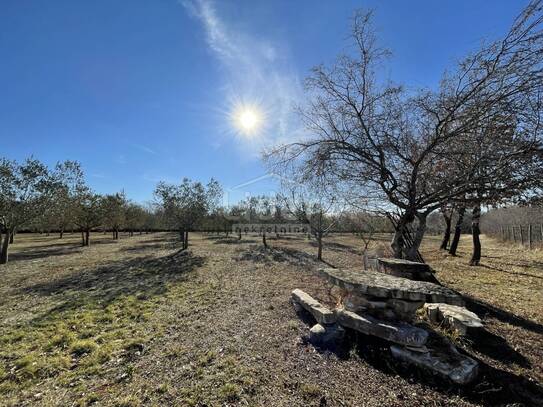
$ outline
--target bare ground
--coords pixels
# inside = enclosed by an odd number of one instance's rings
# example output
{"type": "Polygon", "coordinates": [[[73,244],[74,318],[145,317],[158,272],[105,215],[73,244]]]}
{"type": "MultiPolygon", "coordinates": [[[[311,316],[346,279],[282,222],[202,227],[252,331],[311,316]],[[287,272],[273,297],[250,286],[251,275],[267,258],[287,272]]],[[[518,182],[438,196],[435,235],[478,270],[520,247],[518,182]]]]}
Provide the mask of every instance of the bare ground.
{"type": "MultiPolygon", "coordinates": [[[[427,238],[422,254],[436,270],[439,280],[470,297],[469,307],[480,313],[489,331],[480,338],[469,338],[458,345],[482,362],[481,378],[473,385],[462,390],[416,369],[391,362],[385,343],[351,333],[344,347],[331,351],[317,350],[303,340],[312,322],[298,317],[288,302],[292,288],[302,288],[326,303],[334,303],[337,293],[312,272],[323,264],[314,261],[315,245],[305,239],[269,239],[270,248],[264,250],[258,237],[245,236],[241,241],[223,236],[191,235],[191,249],[179,254],[175,235],[157,233],[112,241],[106,236],[96,234],[91,248],[80,249],[76,234],[61,240],[53,236],[18,235],[10,265],[0,268],[0,405],[199,405],[334,406],[505,405],[514,403],[535,404],[541,395],[536,383],[543,381],[543,294],[543,253],[500,245],[489,239],[483,239],[485,254],[482,267],[468,267],[469,237],[463,238],[458,257],[452,258],[435,249],[438,239],[427,238]]],[[[326,241],[325,260],[334,267],[362,267],[360,242],[351,236],[333,236],[326,241]]]]}

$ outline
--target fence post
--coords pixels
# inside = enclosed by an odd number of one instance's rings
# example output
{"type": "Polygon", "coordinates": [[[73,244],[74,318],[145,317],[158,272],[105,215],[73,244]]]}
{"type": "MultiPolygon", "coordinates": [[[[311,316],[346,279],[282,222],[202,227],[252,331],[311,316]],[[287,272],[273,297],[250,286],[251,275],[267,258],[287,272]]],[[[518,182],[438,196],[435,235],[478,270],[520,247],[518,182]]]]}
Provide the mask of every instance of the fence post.
{"type": "Polygon", "coordinates": [[[520,234],[521,242],[522,246],[524,243],[524,236],[523,232],[522,225],[519,225],[520,234]]]}
{"type": "Polygon", "coordinates": [[[515,241],[516,243],[516,237],[515,228],[513,224],[511,227],[511,231],[514,243],[515,241]]]}
{"type": "Polygon", "coordinates": [[[531,251],[532,247],[532,226],[530,223],[528,226],[528,238],[529,248],[531,251]]]}
{"type": "Polygon", "coordinates": [[[501,236],[502,240],[504,240],[505,242],[506,238],[505,240],[505,235],[503,225],[501,225],[500,228],[501,232],[501,236]]]}

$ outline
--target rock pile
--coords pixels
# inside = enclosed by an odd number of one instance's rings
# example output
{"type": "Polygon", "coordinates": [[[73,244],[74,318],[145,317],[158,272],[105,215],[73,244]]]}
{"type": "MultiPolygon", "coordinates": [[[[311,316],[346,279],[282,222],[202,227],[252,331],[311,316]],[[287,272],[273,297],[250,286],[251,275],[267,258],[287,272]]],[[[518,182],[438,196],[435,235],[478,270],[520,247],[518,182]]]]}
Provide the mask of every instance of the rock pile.
{"type": "Polygon", "coordinates": [[[310,329],[310,342],[319,345],[327,345],[342,339],[346,328],[389,341],[392,356],[407,363],[411,363],[445,377],[457,384],[467,384],[477,376],[478,365],[476,361],[462,354],[445,338],[435,333],[413,325],[417,310],[423,309],[430,323],[445,325],[463,335],[469,329],[477,329],[482,327],[481,320],[473,313],[463,307],[464,302],[460,295],[452,290],[429,281],[434,274],[429,267],[422,267],[420,263],[408,262],[389,259],[379,259],[379,271],[339,269],[328,268],[320,270],[321,275],[333,284],[343,289],[345,293],[341,306],[332,311],[304,292],[297,289],[292,292],[292,303],[299,309],[303,308],[311,314],[318,323],[310,329]],[[434,338],[431,342],[429,336],[434,338]]]}

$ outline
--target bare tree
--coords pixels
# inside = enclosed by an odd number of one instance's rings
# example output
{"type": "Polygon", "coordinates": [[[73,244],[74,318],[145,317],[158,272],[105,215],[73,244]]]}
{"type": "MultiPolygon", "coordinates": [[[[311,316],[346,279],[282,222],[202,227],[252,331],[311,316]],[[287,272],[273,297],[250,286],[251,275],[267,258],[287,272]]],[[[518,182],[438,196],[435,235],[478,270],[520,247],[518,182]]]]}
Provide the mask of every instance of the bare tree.
{"type": "MultiPolygon", "coordinates": [[[[504,174],[514,168],[520,184],[530,177],[529,171],[523,171],[519,163],[527,163],[536,156],[541,137],[539,128],[540,98],[543,80],[541,73],[542,45],[540,1],[535,1],[518,17],[504,39],[483,47],[463,61],[443,79],[440,89],[436,91],[425,90],[413,94],[392,83],[379,81],[376,74],[388,53],[378,46],[371,25],[371,13],[359,13],[355,16],[352,36],[356,56],[341,56],[332,68],[316,67],[307,83],[312,96],[309,106],[301,112],[312,137],[275,150],[270,155],[272,166],[301,159],[306,174],[316,174],[350,184],[360,192],[360,198],[370,200],[389,213],[396,230],[391,246],[396,257],[416,258],[426,227],[426,217],[445,202],[454,202],[465,198],[472,199],[475,194],[484,195],[505,192],[510,187],[489,180],[504,179],[504,174]],[[505,149],[478,149],[479,160],[459,160],[466,151],[461,142],[469,138],[488,123],[504,116],[515,119],[515,128],[505,149]],[[405,237],[411,224],[417,226],[408,246],[405,237]],[[485,165],[494,159],[495,166],[485,165]]],[[[492,137],[492,132],[481,132],[484,137],[492,137]]]]}
{"type": "Polygon", "coordinates": [[[323,238],[329,234],[337,220],[331,216],[340,212],[337,197],[333,192],[332,186],[327,184],[326,180],[321,177],[310,177],[305,176],[301,177],[290,176],[289,179],[282,182],[282,187],[283,191],[282,198],[285,207],[289,213],[299,221],[308,225],[310,233],[315,238],[318,247],[317,258],[322,261],[323,238]]]}

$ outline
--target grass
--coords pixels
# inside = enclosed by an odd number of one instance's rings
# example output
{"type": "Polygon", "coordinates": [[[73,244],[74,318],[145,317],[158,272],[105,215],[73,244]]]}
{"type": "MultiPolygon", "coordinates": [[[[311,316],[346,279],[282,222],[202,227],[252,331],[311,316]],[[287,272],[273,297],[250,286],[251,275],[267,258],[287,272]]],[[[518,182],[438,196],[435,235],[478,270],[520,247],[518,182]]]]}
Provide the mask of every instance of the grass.
{"type": "MultiPolygon", "coordinates": [[[[484,237],[482,266],[469,268],[469,238],[463,236],[458,257],[450,257],[438,249],[438,238],[428,237],[421,250],[443,283],[470,297],[489,330],[480,347],[468,342],[460,345],[486,366],[479,388],[463,391],[428,383],[411,369],[390,368],[372,345],[350,349],[347,357],[317,352],[301,339],[310,328],[297,317],[288,301],[291,289],[302,288],[324,302],[335,304],[337,293],[312,272],[323,264],[316,261],[314,242],[304,239],[268,239],[269,249],[263,249],[255,237],[231,238],[193,234],[190,251],[179,253],[174,234],[150,234],[113,241],[107,236],[93,234],[91,248],[79,248],[79,235],[67,235],[61,242],[56,236],[18,235],[12,251],[12,262],[0,269],[0,405],[190,405],[277,405],[281,406],[332,405],[415,405],[428,404],[473,405],[497,400],[515,402],[511,392],[495,396],[487,389],[520,379],[535,382],[543,380],[543,356],[540,345],[543,315],[543,263],[543,251],[519,249],[484,237]]],[[[361,242],[351,235],[331,236],[325,242],[324,260],[333,266],[362,268],[361,242]]],[[[372,251],[386,242],[387,236],[377,236],[372,251]]]]}

